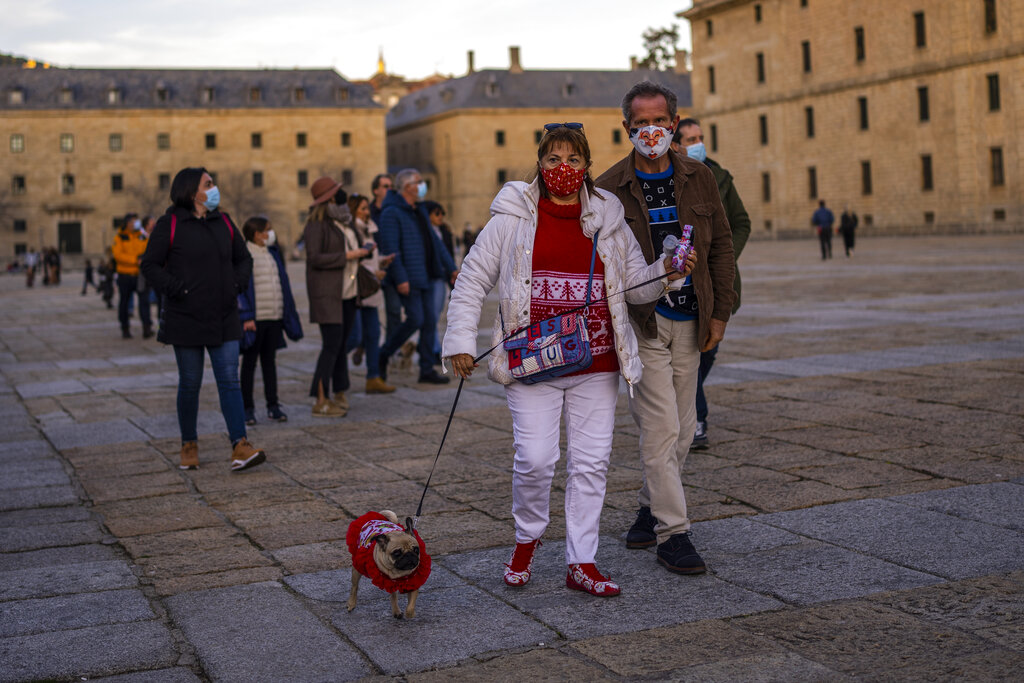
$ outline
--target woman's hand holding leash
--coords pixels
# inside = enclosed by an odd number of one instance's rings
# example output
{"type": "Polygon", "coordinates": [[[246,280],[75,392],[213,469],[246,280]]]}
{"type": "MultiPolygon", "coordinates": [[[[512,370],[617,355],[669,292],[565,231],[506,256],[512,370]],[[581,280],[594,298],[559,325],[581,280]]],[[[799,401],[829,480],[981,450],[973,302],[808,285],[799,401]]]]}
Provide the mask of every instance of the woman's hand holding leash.
{"type": "Polygon", "coordinates": [[[473,371],[478,365],[474,360],[473,356],[469,354],[456,354],[450,358],[454,374],[459,378],[467,379],[472,375],[473,371]]]}

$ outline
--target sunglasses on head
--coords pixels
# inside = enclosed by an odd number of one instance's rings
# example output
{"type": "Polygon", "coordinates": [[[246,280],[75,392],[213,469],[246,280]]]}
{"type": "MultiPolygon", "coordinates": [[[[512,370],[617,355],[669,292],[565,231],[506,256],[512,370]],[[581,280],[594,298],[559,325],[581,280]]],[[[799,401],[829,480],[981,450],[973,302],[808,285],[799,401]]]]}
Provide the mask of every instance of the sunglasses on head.
{"type": "Polygon", "coordinates": [[[557,129],[563,127],[573,130],[579,130],[583,129],[583,124],[578,122],[564,122],[562,123],[549,123],[544,125],[544,129],[547,131],[552,131],[557,129]]]}

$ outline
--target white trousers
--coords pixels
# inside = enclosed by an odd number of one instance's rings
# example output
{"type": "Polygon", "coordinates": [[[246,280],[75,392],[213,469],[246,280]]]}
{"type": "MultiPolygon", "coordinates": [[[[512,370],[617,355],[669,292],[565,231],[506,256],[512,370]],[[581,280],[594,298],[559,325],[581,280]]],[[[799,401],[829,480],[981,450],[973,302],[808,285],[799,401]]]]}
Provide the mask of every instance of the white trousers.
{"type": "Polygon", "coordinates": [[[506,386],[506,397],[512,415],[515,451],[513,474],[513,516],[516,528],[516,542],[523,543],[541,538],[549,522],[551,484],[556,464],[560,457],[560,418],[564,411],[567,437],[567,475],[565,502],[567,564],[594,562],[598,545],[600,516],[605,496],[607,470],[611,451],[615,409],[619,385],[619,373],[607,372],[555,379],[530,385],[515,382],[506,386]]]}

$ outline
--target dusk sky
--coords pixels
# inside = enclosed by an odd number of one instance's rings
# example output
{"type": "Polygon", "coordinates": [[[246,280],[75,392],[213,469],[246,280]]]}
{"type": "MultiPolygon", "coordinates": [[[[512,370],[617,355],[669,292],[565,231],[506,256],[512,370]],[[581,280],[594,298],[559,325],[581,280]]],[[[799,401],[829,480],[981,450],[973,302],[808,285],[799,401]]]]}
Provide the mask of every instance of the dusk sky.
{"type": "Polygon", "coordinates": [[[365,79],[375,72],[378,48],[383,48],[388,71],[414,79],[436,72],[458,75],[466,73],[466,50],[474,50],[476,69],[508,67],[508,46],[520,45],[522,67],[529,69],[627,69],[631,55],[644,56],[642,34],[646,28],[680,24],[680,48],[690,46],[689,25],[674,15],[692,4],[690,0],[647,2],[646,7],[621,0],[585,0],[581,3],[534,0],[500,3],[459,0],[326,1],[322,0],[219,0],[185,3],[175,0],[32,0],[0,0],[0,52],[47,61],[57,66],[222,67],[333,67],[349,79],[365,79]]]}

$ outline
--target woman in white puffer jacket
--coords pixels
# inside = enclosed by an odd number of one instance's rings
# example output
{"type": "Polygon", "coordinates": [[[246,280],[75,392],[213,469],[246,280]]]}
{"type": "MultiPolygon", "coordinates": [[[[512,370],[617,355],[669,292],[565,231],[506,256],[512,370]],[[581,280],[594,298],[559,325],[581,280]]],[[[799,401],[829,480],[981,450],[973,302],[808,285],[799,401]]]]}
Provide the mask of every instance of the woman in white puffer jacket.
{"type": "MultiPolygon", "coordinates": [[[[505,386],[514,430],[513,507],[517,543],[503,576],[507,585],[522,586],[530,580],[534,553],[549,522],[550,488],[559,454],[560,414],[566,414],[568,476],[565,495],[567,587],[600,596],[618,595],[619,587],[596,570],[595,560],[620,373],[631,387],[640,379],[642,367],[637,355],[637,343],[628,319],[626,303],[647,303],[663,295],[669,280],[680,280],[684,275],[673,270],[668,258],[648,265],[624,218],[621,203],[610,193],[594,188],[589,171],[592,156],[581,124],[548,124],[538,150],[538,177],[531,183],[507,182],[491,205],[492,216],[464,261],[450,301],[442,355],[450,360],[456,375],[467,379],[475,366],[479,318],[486,294],[498,285],[499,308],[491,341],[498,345],[489,358],[488,376],[505,386]],[[585,303],[594,236],[597,246],[587,323],[593,360],[589,368],[534,384],[515,382],[509,370],[508,357],[500,341],[512,332],[585,303]],[[622,295],[623,290],[651,281],[622,295]]],[[[690,272],[696,260],[691,256],[685,272],[690,272]]]]}

